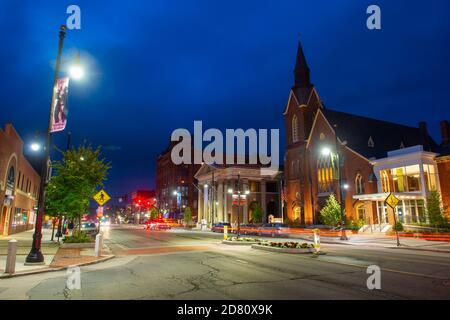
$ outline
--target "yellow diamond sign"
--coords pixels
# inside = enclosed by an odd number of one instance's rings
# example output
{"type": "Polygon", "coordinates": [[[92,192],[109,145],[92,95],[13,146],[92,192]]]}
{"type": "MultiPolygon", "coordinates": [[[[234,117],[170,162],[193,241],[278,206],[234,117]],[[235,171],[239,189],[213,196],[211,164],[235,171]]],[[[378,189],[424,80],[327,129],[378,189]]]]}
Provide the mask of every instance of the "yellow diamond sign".
{"type": "Polygon", "coordinates": [[[399,201],[399,199],[398,198],[393,195],[395,194],[390,193],[388,197],[385,199],[385,203],[391,207],[393,210],[396,207],[399,201]]]}
{"type": "Polygon", "coordinates": [[[111,199],[109,195],[102,189],[102,190],[97,193],[93,198],[99,205],[99,206],[103,206],[105,203],[111,199]]]}

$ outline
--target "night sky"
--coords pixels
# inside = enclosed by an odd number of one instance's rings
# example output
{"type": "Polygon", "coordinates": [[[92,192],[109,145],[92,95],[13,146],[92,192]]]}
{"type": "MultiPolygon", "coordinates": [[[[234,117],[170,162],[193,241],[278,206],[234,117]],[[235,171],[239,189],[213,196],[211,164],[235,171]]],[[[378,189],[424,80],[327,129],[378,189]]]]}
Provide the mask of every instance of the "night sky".
{"type": "MultiPolygon", "coordinates": [[[[105,188],[114,196],[139,188],[154,187],[156,157],[167,145],[171,132],[177,128],[193,129],[193,120],[203,120],[204,128],[281,128],[281,143],[284,149],[284,122],[282,114],[293,82],[293,71],[299,34],[310,67],[312,80],[327,107],[339,110],[416,126],[421,119],[427,121],[432,136],[440,142],[438,122],[450,116],[450,0],[412,1],[324,1],[203,0],[115,1],[34,1],[1,0],[0,5],[0,31],[2,42],[0,53],[1,84],[0,89],[0,126],[12,122],[27,144],[32,141],[34,132],[46,129],[54,63],[56,56],[59,26],[65,23],[67,6],[74,3],[81,7],[81,30],[68,30],[64,51],[64,59],[70,59],[79,49],[82,61],[88,65],[88,76],[81,82],[72,81],[69,90],[69,116],[68,129],[72,131],[74,145],[86,141],[105,147],[104,155],[114,165],[105,188]],[[366,27],[366,8],[371,4],[378,4],[382,11],[382,31],[369,31],[366,27]]],[[[66,136],[65,132],[55,135],[54,144],[64,148],[66,136]]]]}

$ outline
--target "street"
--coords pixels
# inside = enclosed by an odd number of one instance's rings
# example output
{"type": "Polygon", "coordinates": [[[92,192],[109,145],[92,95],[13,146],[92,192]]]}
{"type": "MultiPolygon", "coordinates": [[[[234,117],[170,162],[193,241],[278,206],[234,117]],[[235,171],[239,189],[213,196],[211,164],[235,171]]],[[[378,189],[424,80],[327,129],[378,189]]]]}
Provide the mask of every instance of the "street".
{"type": "Polygon", "coordinates": [[[81,289],[67,290],[66,285],[68,276],[65,270],[0,280],[0,299],[211,299],[450,299],[450,254],[444,253],[377,247],[330,244],[322,244],[323,255],[295,255],[269,252],[252,249],[248,246],[229,246],[221,243],[222,234],[178,229],[167,231],[151,231],[133,226],[112,226],[104,231],[105,242],[116,257],[111,260],[97,264],[81,267],[81,289]],[[368,290],[366,282],[370,275],[366,272],[369,265],[378,265],[381,269],[381,289],[368,290]]]}

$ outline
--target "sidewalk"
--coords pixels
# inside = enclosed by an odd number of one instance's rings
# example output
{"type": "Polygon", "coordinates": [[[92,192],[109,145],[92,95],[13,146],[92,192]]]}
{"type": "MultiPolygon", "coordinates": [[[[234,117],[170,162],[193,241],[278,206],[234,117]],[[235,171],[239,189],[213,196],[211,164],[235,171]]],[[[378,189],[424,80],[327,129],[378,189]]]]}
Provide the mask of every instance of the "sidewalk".
{"type": "Polygon", "coordinates": [[[43,229],[41,249],[44,259],[44,264],[31,266],[24,264],[31,247],[32,242],[33,230],[23,232],[0,238],[0,279],[15,276],[25,275],[51,271],[57,271],[75,265],[85,265],[104,261],[114,257],[110,252],[109,248],[104,245],[102,252],[102,256],[96,258],[94,249],[90,248],[66,249],[59,248],[59,244],[55,241],[50,241],[52,229],[43,229]],[[17,240],[17,244],[16,265],[15,274],[11,275],[3,272],[6,265],[8,241],[12,239],[17,240]]]}

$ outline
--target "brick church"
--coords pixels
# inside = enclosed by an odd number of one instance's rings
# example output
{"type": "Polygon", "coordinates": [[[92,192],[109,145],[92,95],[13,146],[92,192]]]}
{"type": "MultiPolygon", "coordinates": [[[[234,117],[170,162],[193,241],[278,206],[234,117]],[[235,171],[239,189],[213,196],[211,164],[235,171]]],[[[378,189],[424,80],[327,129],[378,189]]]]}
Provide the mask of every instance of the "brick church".
{"type": "Polygon", "coordinates": [[[426,222],[425,199],[431,189],[441,192],[444,203],[449,203],[450,199],[449,172],[450,168],[449,121],[441,121],[442,143],[437,143],[428,135],[426,123],[421,121],[417,127],[413,127],[346,113],[325,107],[315,87],[310,81],[310,71],[301,45],[299,42],[294,73],[295,82],[290,92],[284,113],[286,132],[285,168],[286,200],[285,205],[288,218],[302,224],[321,224],[319,212],[326,200],[333,193],[338,201],[344,199],[346,220],[364,220],[366,225],[377,226],[381,229],[393,224],[393,214],[387,210],[384,200],[389,193],[393,193],[401,200],[395,211],[398,219],[404,223],[426,222]]]}

